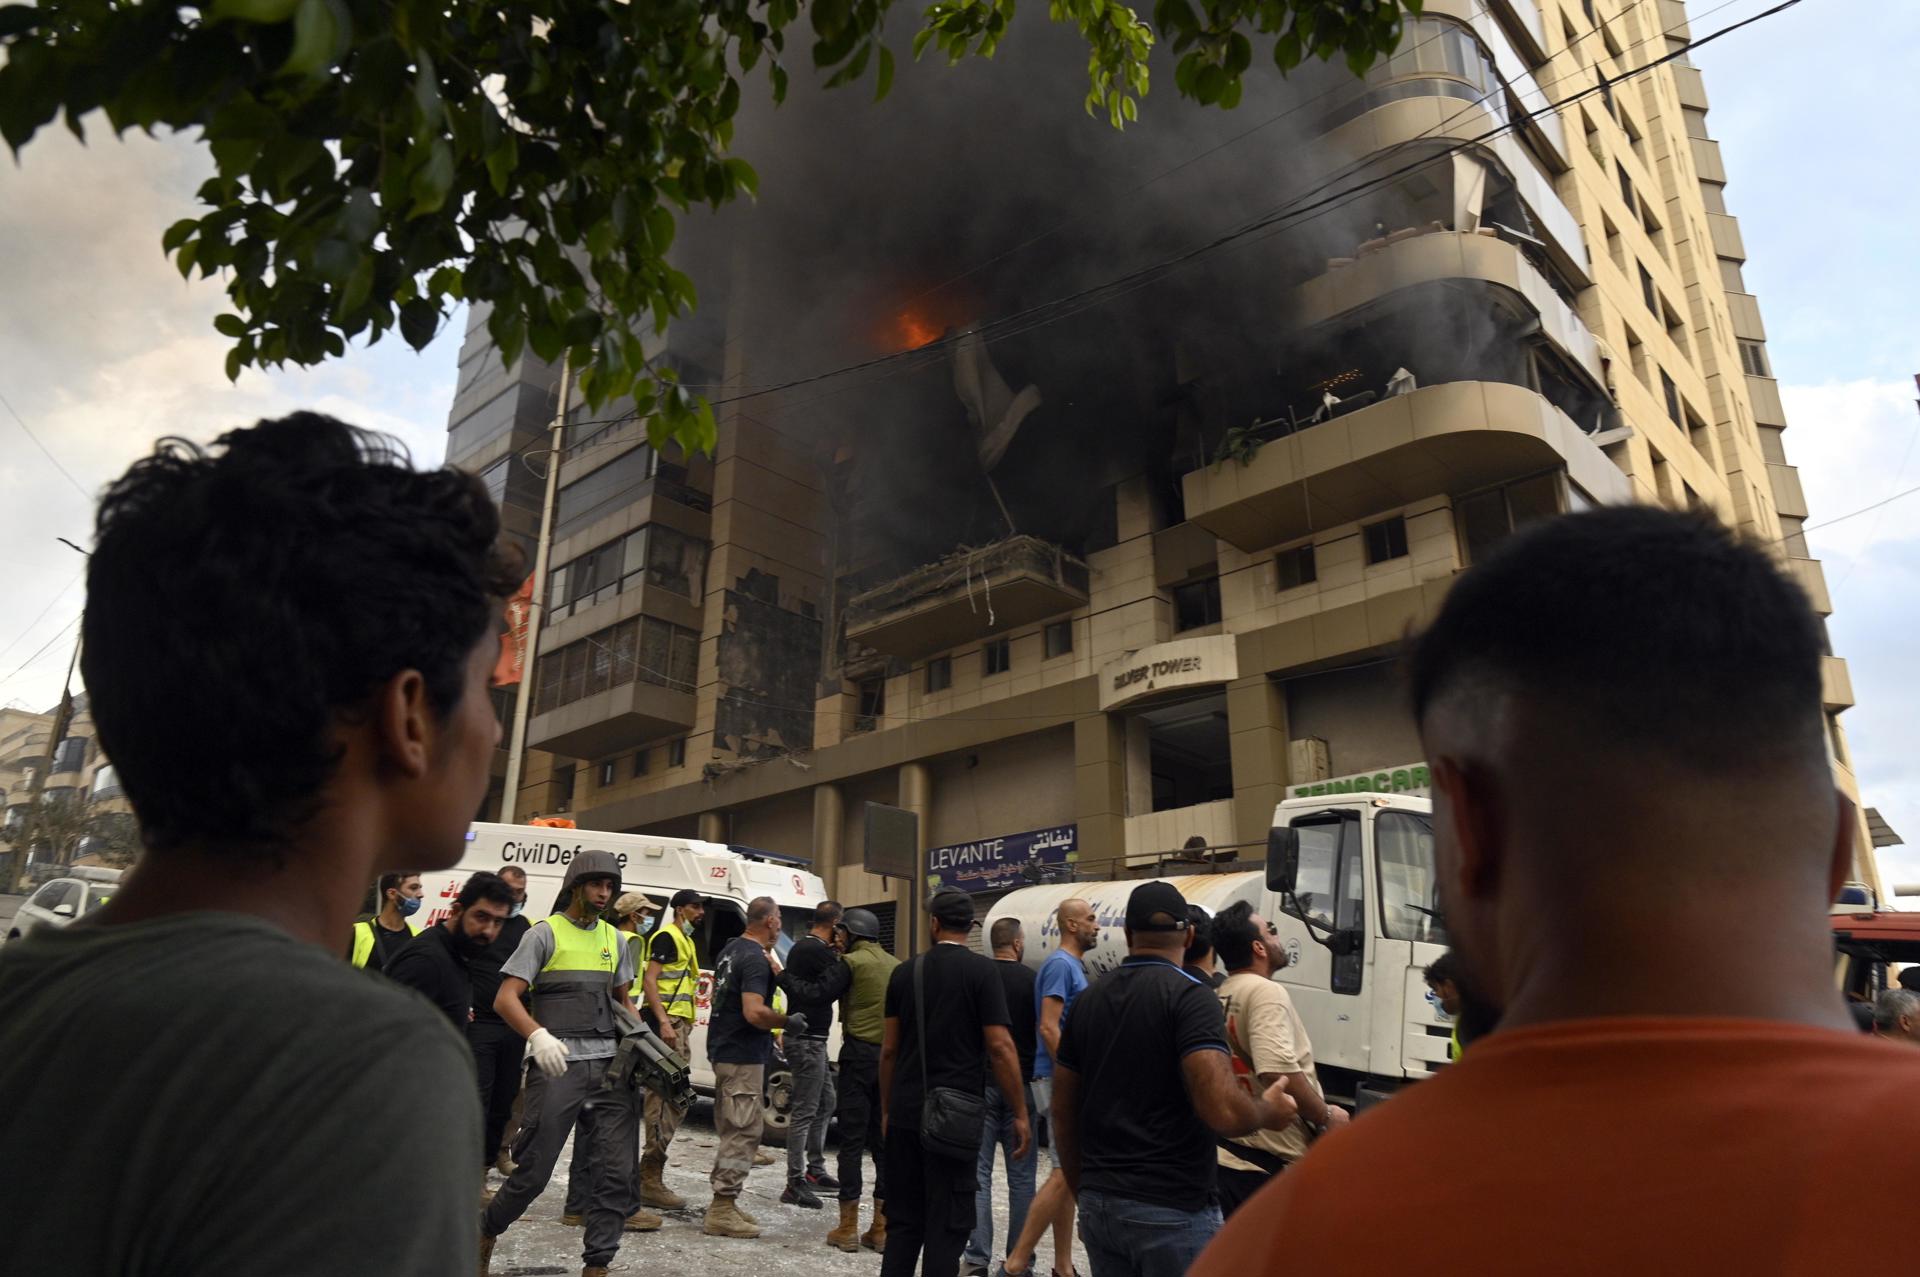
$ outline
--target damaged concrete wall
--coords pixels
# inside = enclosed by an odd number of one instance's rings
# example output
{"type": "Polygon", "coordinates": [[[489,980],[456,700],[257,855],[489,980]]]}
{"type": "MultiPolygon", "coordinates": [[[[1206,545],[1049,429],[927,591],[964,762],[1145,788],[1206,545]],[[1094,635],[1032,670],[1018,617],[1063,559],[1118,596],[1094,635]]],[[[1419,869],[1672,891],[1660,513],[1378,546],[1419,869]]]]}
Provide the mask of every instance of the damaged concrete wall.
{"type": "Polygon", "coordinates": [[[1074,807],[1074,748],[1072,728],[1063,728],[1004,740],[967,752],[942,758],[931,764],[933,804],[928,824],[927,846],[945,846],[1073,822],[1074,807]]]}
{"type": "Polygon", "coordinates": [[[822,636],[820,619],[810,606],[793,609],[781,606],[779,578],[752,568],[725,591],[722,627],[717,646],[717,672],[722,688],[715,712],[714,744],[742,757],[812,749],[815,682],[822,636]]]}
{"type": "Polygon", "coordinates": [[[1317,737],[1327,742],[1333,776],[1417,762],[1424,756],[1402,683],[1392,664],[1381,664],[1288,680],[1286,684],[1288,735],[1293,739],[1317,737]]]}

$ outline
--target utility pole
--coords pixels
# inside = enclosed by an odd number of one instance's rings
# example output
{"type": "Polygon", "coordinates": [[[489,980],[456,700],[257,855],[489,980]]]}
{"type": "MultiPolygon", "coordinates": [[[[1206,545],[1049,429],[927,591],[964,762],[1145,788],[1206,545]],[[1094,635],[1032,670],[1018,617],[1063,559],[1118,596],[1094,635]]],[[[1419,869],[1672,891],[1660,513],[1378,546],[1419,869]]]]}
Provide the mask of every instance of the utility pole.
{"type": "Polygon", "coordinates": [[[516,694],[500,819],[501,823],[514,823],[523,767],[531,702],[531,691],[544,613],[544,602],[560,469],[564,454],[563,441],[569,405],[570,381],[570,352],[563,358],[556,413],[550,429],[551,444],[539,534],[537,542],[527,625],[526,653],[516,694]]]}
{"type": "MultiPolygon", "coordinates": [[[[37,770],[30,784],[26,805],[28,823],[41,804],[47,776],[57,759],[60,746],[72,721],[73,707],[71,684],[81,650],[84,631],[84,626],[76,636],[61,696],[50,728],[47,765],[37,770]]],[[[31,844],[15,848],[7,886],[10,894],[17,894],[31,849],[31,844]]],[[[84,556],[89,553],[66,538],[55,538],[84,556]]],[[[50,849],[57,859],[59,849],[50,849]]]]}

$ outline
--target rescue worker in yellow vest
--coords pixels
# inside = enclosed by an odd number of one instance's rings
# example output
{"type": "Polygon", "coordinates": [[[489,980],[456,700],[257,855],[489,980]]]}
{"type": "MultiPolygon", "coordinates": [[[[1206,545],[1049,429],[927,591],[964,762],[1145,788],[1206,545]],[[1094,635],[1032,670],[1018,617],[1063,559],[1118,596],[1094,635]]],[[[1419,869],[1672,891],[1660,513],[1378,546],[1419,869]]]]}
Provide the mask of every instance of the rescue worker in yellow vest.
{"type": "Polygon", "coordinates": [[[515,1171],[481,1213],[481,1273],[485,1275],[496,1239],[526,1211],[548,1182],[583,1104],[592,1100],[591,1195],[585,1218],[582,1277],[605,1277],[618,1248],[623,1226],[643,1231],[660,1227],[660,1217],[640,1212],[632,1199],[640,1097],[632,1090],[601,1091],[601,1083],[616,1049],[614,1006],[625,1001],[634,973],[632,953],[620,931],[600,916],[620,886],[620,867],[611,852],[582,850],[573,857],[562,893],[566,909],[534,924],[505,965],[494,1009],[526,1039],[531,1062],[522,1128],[514,1146],[515,1171]],[[530,1010],[520,999],[530,994],[530,1010]]]}
{"type": "MultiPolygon", "coordinates": [[[[590,1153],[593,1146],[593,1107],[583,1107],[576,1122],[566,1198],[561,1219],[562,1224],[571,1227],[583,1226],[592,1188],[590,1153]]],[[[634,970],[643,968],[646,938],[661,910],[660,902],[640,892],[626,892],[615,901],[607,915],[631,954],[634,970]]],[[[626,1223],[627,1231],[651,1231],[658,1218],[645,1210],[635,1210],[626,1223]]],[[[641,1199],[638,1176],[637,1128],[632,1200],[638,1205],[641,1199]]],[[[632,990],[630,986],[628,1002],[632,1002],[632,990]]]]}
{"type": "Polygon", "coordinates": [[[421,906],[424,890],[420,874],[389,873],[377,881],[381,904],[377,914],[354,923],[349,957],[354,967],[382,973],[390,961],[410,942],[421,928],[411,920],[421,906]]]}
{"type": "MultiPolygon", "coordinates": [[[[669,899],[674,920],[657,930],[650,944],[643,982],[642,1019],[675,1051],[691,1064],[691,1043],[696,1020],[700,966],[692,935],[705,915],[705,899],[695,890],[682,888],[669,899]]],[[[685,1209],[688,1201],[663,1183],[668,1147],[685,1114],[650,1090],[645,1097],[645,1150],[641,1162],[641,1201],[644,1206],[673,1210],[685,1209]]]]}

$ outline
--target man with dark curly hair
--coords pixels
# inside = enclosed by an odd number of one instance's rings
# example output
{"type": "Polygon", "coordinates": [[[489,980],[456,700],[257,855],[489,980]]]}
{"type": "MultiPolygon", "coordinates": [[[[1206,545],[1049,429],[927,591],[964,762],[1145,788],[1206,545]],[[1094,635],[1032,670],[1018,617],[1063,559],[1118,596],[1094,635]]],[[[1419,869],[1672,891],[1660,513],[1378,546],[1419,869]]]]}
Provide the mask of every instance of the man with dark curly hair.
{"type": "Polygon", "coordinates": [[[517,557],[501,553],[498,515],[478,480],[451,469],[417,471],[391,440],[304,412],[228,433],[208,448],[168,439],[107,489],[99,508],[85,615],[83,668],[95,722],[138,817],[144,852],[107,907],[68,930],[46,929],[0,952],[0,1139],[17,1180],[0,1198],[0,1228],[9,1272],[470,1274],[476,1269],[480,1118],[465,1041],[418,993],[355,972],[339,952],[367,884],[386,872],[443,869],[459,861],[466,828],[484,797],[499,730],[488,696],[505,598],[519,582],[517,557]],[[424,1157],[399,1147],[405,1133],[420,1132],[424,1157]]]}

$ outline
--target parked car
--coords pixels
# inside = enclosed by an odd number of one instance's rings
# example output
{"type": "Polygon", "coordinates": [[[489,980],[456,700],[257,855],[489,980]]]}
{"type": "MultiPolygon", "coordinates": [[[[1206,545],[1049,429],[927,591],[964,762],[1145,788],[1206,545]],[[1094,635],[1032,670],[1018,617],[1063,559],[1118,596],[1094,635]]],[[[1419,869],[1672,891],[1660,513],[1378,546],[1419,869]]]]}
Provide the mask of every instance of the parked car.
{"type": "Polygon", "coordinates": [[[52,879],[39,887],[29,899],[20,906],[12,921],[7,937],[10,942],[41,926],[63,927],[105,904],[116,889],[113,882],[90,880],[74,877],[52,879]]]}

